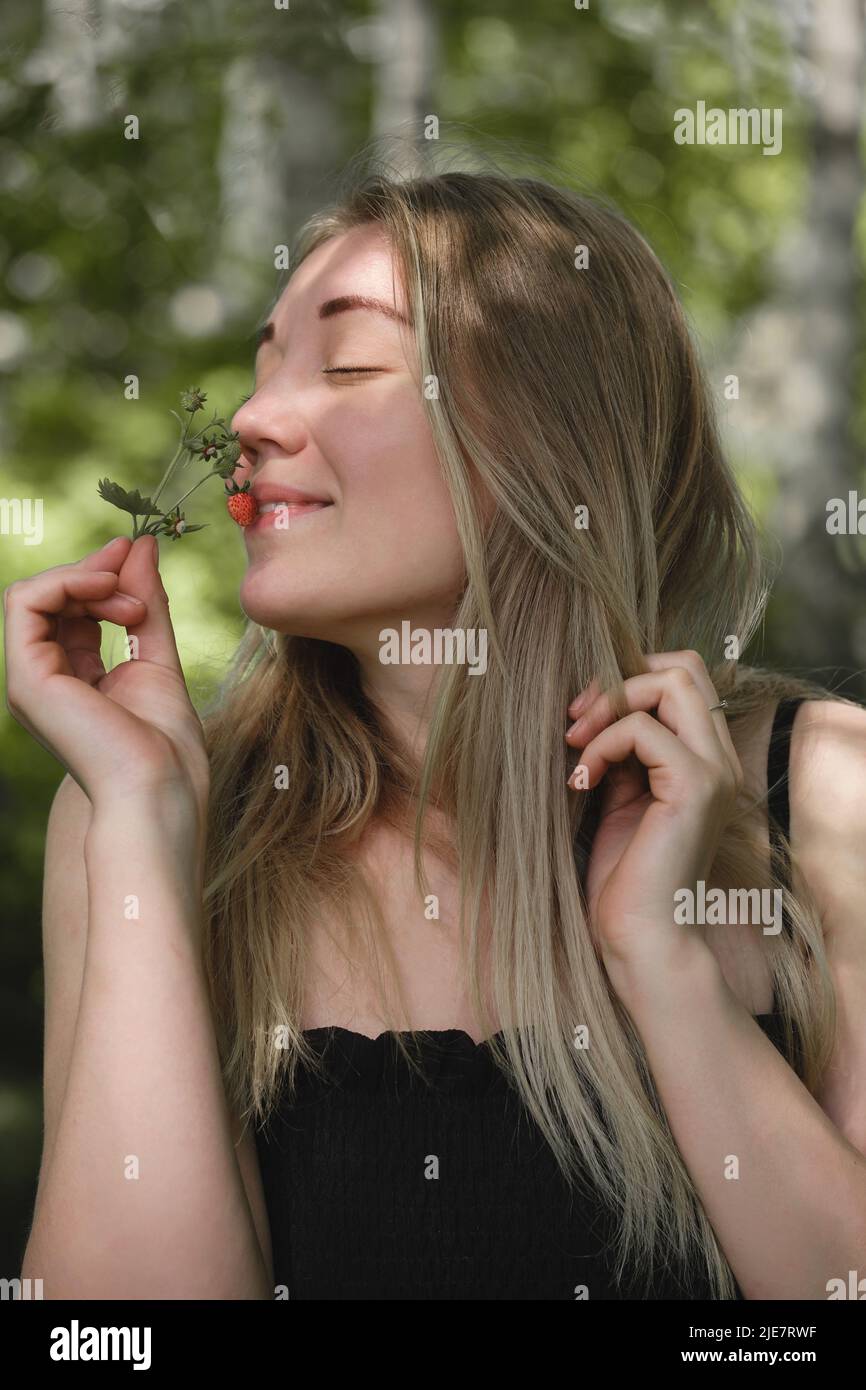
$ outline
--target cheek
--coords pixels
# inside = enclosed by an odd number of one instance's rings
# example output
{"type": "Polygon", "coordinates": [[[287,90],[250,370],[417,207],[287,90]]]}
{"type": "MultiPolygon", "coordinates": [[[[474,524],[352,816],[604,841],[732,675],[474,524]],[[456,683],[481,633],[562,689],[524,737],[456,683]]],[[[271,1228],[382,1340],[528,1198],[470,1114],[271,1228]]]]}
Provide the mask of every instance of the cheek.
{"type": "Polygon", "coordinates": [[[411,450],[388,459],[379,454],[378,464],[358,472],[346,488],[344,520],[349,533],[367,548],[371,543],[381,549],[383,561],[388,555],[399,556],[402,564],[411,569],[435,566],[437,570],[454,568],[458,563],[462,566],[462,553],[451,498],[435,454],[419,446],[416,440],[411,450]]]}
{"type": "Polygon", "coordinates": [[[423,408],[415,403],[394,402],[394,408],[384,409],[380,401],[368,418],[362,413],[320,442],[341,483],[343,540],[355,546],[383,545],[405,557],[417,546],[427,555],[437,549],[445,562],[462,556],[451,500],[434,447],[423,408]]]}

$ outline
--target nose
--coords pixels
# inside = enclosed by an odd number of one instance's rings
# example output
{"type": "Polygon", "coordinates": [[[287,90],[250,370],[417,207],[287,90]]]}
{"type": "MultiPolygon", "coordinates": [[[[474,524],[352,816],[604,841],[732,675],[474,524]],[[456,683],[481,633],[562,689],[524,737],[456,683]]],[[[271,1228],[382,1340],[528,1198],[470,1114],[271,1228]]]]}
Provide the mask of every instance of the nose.
{"type": "Polygon", "coordinates": [[[243,397],[241,402],[231,418],[229,429],[237,434],[243,450],[247,451],[252,428],[247,407],[253,399],[255,392],[251,393],[243,397]]]}
{"type": "Polygon", "coordinates": [[[232,417],[230,428],[237,434],[241,449],[237,470],[250,470],[266,462],[269,456],[287,457],[301,451],[304,446],[305,431],[297,412],[291,403],[287,389],[273,389],[270,381],[245,398],[232,417]]]}

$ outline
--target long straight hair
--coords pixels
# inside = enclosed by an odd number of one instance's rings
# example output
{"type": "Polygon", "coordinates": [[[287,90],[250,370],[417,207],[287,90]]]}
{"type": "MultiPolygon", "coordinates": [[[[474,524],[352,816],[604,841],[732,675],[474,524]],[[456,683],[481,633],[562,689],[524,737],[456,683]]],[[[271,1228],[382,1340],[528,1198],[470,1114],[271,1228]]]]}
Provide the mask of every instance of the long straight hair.
{"type": "MultiPolygon", "coordinates": [[[[421,394],[453,506],[465,560],[465,586],[452,627],[488,631],[488,668],[479,679],[457,664],[444,667],[436,684],[426,749],[415,766],[394,741],[361,686],[356,658],[342,646],[248,626],[227,679],[203,719],[213,771],[205,898],[205,952],[227,1091],[239,1113],[263,1123],[284,1086],[292,1094],[298,1064],[318,1065],[301,1023],[311,930],[325,907],[341,925],[342,948],[364,960],[407,1059],[415,1052],[394,960],[372,887],[352,853],[370,822],[387,821],[413,837],[416,887],[430,893],[424,850],[436,843],[459,873],[461,957],[474,1009],[490,1033],[489,1046],[541,1129],[567,1181],[615,1213],[615,1279],[633,1286],[673,1259],[724,1298],[736,1297],[736,1285],[669,1127],[639,1035],[610,986],[591,936],[582,885],[596,794],[570,795],[564,723],[567,703],[595,677],[624,711],[623,680],[644,670],[645,651],[698,650],[727,709],[735,745],[748,717],[786,695],[828,698],[822,686],[737,662],[762,617],[769,587],[755,527],[720,447],[710,396],[681,305],[663,267],[643,237],[610,205],[540,178],[448,171],[404,176],[366,171],[334,205],[310,218],[295,239],[290,272],[327,239],[369,223],[385,232],[410,306],[421,394]],[[489,962],[483,963],[482,912],[492,921],[489,962]],[[491,520],[480,515],[479,483],[496,504],[491,520]],[[575,1025],[587,1025],[590,1047],[575,1049],[575,1025]]],[[[786,891],[788,928],[767,943],[786,1057],[814,1094],[831,1054],[836,1008],[815,905],[786,891]]],[[[712,873],[715,887],[782,888],[761,832],[763,793],[747,783],[722,838],[712,873]]]]}

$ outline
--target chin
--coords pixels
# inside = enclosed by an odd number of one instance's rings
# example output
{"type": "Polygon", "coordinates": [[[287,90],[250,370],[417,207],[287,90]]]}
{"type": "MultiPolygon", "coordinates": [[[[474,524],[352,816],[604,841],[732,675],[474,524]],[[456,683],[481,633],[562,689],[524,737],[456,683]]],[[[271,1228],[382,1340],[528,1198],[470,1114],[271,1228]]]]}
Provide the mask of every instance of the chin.
{"type": "Polygon", "coordinates": [[[277,566],[268,571],[253,564],[243,578],[239,593],[240,606],[248,618],[259,625],[287,635],[300,636],[326,640],[335,640],[333,635],[338,628],[344,628],[349,595],[326,591],[324,585],[313,582],[310,574],[294,575],[277,566]]]}
{"type": "Polygon", "coordinates": [[[242,610],[250,620],[275,631],[300,635],[314,635],[307,630],[315,624],[314,610],[321,605],[321,595],[317,600],[314,593],[302,591],[308,587],[294,577],[286,574],[263,574],[255,564],[246,573],[240,586],[239,599],[242,610]]]}

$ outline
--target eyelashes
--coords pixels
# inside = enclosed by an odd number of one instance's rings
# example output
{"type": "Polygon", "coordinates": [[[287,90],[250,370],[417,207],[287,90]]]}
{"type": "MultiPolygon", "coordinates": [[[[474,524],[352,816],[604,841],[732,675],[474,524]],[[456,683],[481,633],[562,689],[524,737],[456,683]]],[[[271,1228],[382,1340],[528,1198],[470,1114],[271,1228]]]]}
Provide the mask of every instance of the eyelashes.
{"type": "Polygon", "coordinates": [[[323,374],[363,374],[375,372],[381,370],[379,367],[357,366],[336,366],[322,369],[323,374]]]}
{"type": "MultiPolygon", "coordinates": [[[[327,367],[322,369],[322,374],[345,375],[373,374],[383,369],[373,366],[342,366],[327,367]]],[[[254,390],[242,396],[236,408],[239,409],[250,400],[255,393],[254,390]]]]}

